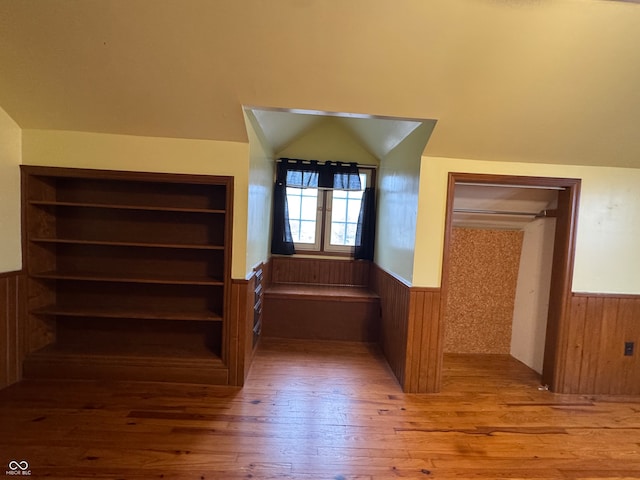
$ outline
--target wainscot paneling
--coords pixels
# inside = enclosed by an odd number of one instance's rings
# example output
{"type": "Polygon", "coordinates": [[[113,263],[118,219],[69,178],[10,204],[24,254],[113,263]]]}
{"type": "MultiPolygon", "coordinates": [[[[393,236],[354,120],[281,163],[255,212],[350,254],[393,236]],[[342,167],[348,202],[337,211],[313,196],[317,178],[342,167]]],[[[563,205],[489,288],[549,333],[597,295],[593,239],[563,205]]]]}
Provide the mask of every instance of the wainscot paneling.
{"type": "Polygon", "coordinates": [[[318,259],[291,257],[271,257],[270,262],[271,283],[275,284],[284,283],[305,283],[319,285],[334,285],[367,286],[369,281],[370,262],[359,260],[318,259]]]}
{"type": "Polygon", "coordinates": [[[404,391],[411,393],[436,393],[440,390],[443,336],[441,331],[440,306],[441,298],[440,289],[434,288],[425,288],[411,287],[410,295],[407,349],[407,364],[406,371],[410,374],[405,378],[404,391]]]}
{"type": "Polygon", "coordinates": [[[21,272],[12,272],[8,273],[0,273],[0,389],[19,381],[22,377],[22,364],[25,354],[25,338],[24,325],[21,320],[24,316],[23,311],[24,307],[25,277],[21,272]]]}
{"type": "Polygon", "coordinates": [[[442,350],[442,333],[440,329],[440,308],[441,296],[440,289],[410,287],[400,280],[374,265],[371,271],[370,288],[380,296],[381,311],[380,343],[385,356],[392,370],[405,392],[410,393],[433,393],[439,391],[442,350]]]}
{"type": "Polygon", "coordinates": [[[231,311],[229,327],[229,353],[228,360],[230,380],[229,385],[242,386],[249,370],[253,356],[253,332],[255,274],[247,280],[241,280],[233,279],[231,287],[231,311]]]}
{"type": "Polygon", "coordinates": [[[636,395],[640,393],[640,295],[624,295],[581,293],[573,293],[570,304],[568,342],[566,350],[566,360],[561,393],[600,394],[615,394],[636,395]],[[634,351],[632,356],[624,356],[625,342],[634,342],[634,351]]]}

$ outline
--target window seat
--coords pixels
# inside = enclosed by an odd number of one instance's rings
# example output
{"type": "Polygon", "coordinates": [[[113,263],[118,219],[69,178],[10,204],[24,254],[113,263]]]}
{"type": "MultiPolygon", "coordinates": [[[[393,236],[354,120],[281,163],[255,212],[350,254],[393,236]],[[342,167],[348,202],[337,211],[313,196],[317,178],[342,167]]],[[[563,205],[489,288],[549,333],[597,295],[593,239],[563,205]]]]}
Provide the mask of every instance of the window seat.
{"type": "Polygon", "coordinates": [[[329,285],[303,284],[276,284],[268,288],[265,293],[271,298],[292,298],[290,297],[313,299],[339,302],[346,301],[379,302],[379,296],[374,292],[363,286],[329,285]]]}
{"type": "Polygon", "coordinates": [[[366,342],[378,342],[380,313],[380,298],[364,284],[368,277],[368,264],[353,261],[333,260],[283,259],[278,257],[273,263],[271,283],[264,293],[263,324],[262,335],[268,337],[366,342]]]}

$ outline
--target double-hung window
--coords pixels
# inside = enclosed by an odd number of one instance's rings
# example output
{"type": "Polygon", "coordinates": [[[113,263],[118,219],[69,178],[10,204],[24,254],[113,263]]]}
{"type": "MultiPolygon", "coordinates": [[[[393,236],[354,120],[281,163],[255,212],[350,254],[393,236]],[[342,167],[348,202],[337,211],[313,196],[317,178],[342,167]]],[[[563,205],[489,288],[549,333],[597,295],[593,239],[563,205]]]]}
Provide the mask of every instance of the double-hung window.
{"type": "Polygon", "coordinates": [[[287,186],[286,190],[291,234],[296,250],[306,252],[347,253],[351,253],[356,243],[356,235],[364,189],[372,185],[374,172],[373,168],[365,168],[359,167],[360,190],[348,190],[311,187],[303,188],[287,186]]]}

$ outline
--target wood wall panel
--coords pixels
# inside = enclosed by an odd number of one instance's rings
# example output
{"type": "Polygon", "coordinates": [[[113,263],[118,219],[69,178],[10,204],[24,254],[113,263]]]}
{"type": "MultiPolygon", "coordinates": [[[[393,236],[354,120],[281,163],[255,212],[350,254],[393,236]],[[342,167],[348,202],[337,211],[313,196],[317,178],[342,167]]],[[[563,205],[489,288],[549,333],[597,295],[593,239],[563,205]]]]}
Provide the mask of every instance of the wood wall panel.
{"type": "MultiPolygon", "coordinates": [[[[256,280],[255,271],[261,268],[263,272],[263,278],[267,278],[269,267],[267,262],[256,267],[248,280],[232,279],[231,289],[229,333],[229,385],[243,386],[251,365],[255,351],[253,343],[253,327],[256,280]]],[[[263,289],[267,284],[263,279],[263,289]]]]}
{"type": "Polygon", "coordinates": [[[568,340],[566,348],[566,361],[560,393],[599,394],[620,394],[633,395],[640,394],[640,352],[638,348],[640,344],[640,296],[578,293],[572,295],[569,310],[568,340]],[[635,342],[635,351],[633,356],[624,356],[624,342],[635,342]]]}
{"type": "Polygon", "coordinates": [[[382,314],[381,318],[380,343],[384,354],[393,372],[406,393],[433,393],[439,391],[442,350],[442,336],[440,316],[441,291],[437,289],[411,287],[373,264],[370,288],[380,296],[382,314]]]}
{"type": "Polygon", "coordinates": [[[407,347],[409,311],[409,300],[410,294],[408,286],[383,270],[376,265],[371,269],[370,288],[379,295],[381,310],[380,335],[380,345],[390,367],[400,384],[404,389],[407,352],[407,347]]]}
{"type": "Polygon", "coordinates": [[[244,372],[246,361],[245,351],[246,345],[246,339],[250,331],[248,324],[251,312],[248,307],[248,298],[250,289],[248,280],[239,280],[233,279],[231,282],[231,295],[228,333],[229,343],[229,353],[228,357],[229,375],[229,384],[241,386],[244,384],[244,372]]]}
{"type": "Polygon", "coordinates": [[[307,283],[319,285],[335,285],[368,286],[369,280],[370,262],[359,260],[318,259],[290,257],[272,257],[270,261],[270,278],[272,283],[307,283]]]}
{"type": "Polygon", "coordinates": [[[22,365],[25,355],[25,345],[24,314],[25,276],[20,272],[0,273],[0,389],[19,381],[22,377],[22,365]]]}
{"type": "Polygon", "coordinates": [[[411,287],[410,292],[410,299],[407,348],[407,370],[410,374],[405,383],[405,391],[415,393],[433,393],[438,392],[440,387],[443,337],[441,329],[440,314],[441,293],[439,289],[432,289],[411,287]]]}

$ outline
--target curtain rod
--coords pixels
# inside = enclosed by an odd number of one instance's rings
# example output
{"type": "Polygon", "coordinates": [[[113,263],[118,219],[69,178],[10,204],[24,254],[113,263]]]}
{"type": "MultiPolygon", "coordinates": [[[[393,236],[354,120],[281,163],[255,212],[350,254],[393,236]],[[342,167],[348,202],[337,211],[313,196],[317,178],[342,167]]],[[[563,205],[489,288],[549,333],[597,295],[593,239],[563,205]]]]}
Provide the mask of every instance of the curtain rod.
{"type": "MultiPolygon", "coordinates": [[[[368,164],[363,164],[355,162],[340,161],[340,163],[345,164],[350,164],[355,163],[358,167],[374,169],[378,168],[378,165],[368,164]]],[[[298,162],[302,162],[307,164],[311,164],[312,160],[283,158],[277,158],[276,163],[286,160],[298,162]]],[[[328,161],[313,160],[317,162],[322,164],[331,163],[337,163],[338,161],[328,161]]]]}
{"type": "Polygon", "coordinates": [[[533,189],[552,190],[556,190],[561,191],[565,190],[565,187],[552,186],[534,185],[503,184],[489,183],[460,182],[455,182],[455,185],[487,187],[494,187],[517,188],[533,189]]]}

